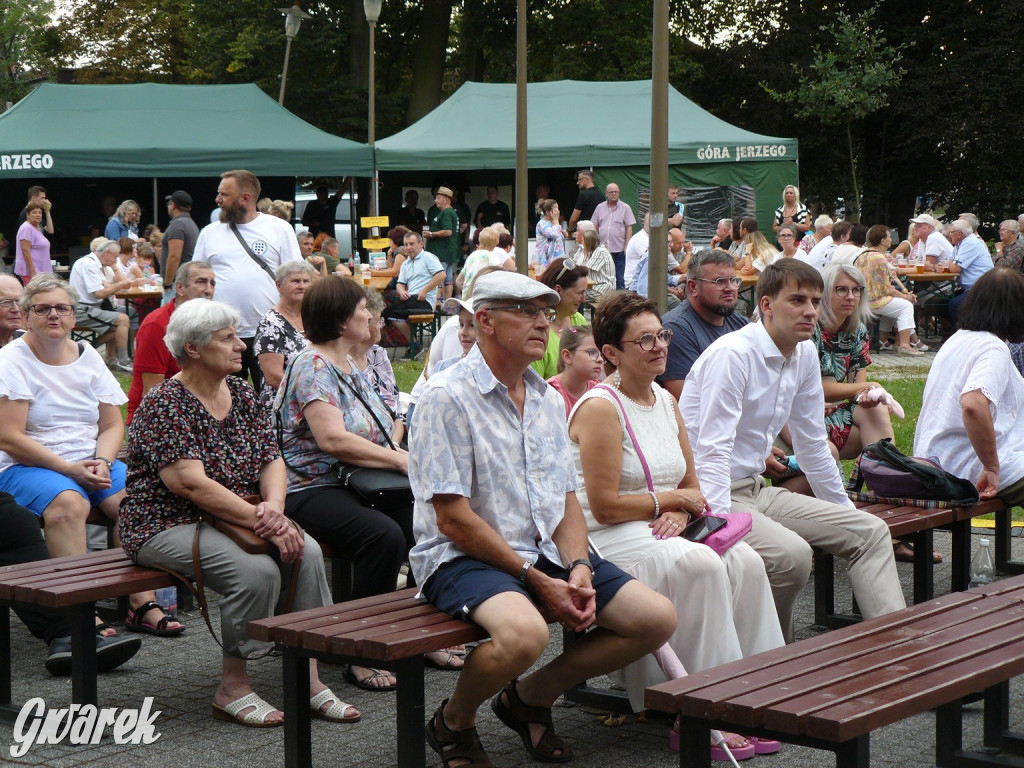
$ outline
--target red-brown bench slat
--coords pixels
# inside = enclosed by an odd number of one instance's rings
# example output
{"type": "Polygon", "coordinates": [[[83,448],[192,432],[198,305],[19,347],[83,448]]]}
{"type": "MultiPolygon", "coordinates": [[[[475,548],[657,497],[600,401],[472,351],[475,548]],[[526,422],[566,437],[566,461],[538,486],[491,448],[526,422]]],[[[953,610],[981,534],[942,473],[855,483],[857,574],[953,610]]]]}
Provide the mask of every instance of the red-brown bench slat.
{"type": "Polygon", "coordinates": [[[353,600],[338,604],[313,608],[262,619],[247,623],[247,631],[253,639],[264,640],[272,640],[272,632],[279,627],[309,618],[315,618],[319,616],[327,616],[337,613],[343,614],[362,609],[371,609],[371,613],[389,609],[390,604],[412,599],[418,591],[414,588],[353,600]],[[260,632],[259,636],[251,634],[253,630],[260,632]]]}
{"type": "Polygon", "coordinates": [[[685,677],[648,687],[645,693],[646,707],[660,711],[675,713],[679,711],[679,701],[683,696],[711,686],[725,685],[765,669],[769,669],[781,662],[806,657],[823,650],[844,644],[852,637],[873,637],[897,627],[904,627],[932,616],[945,613],[960,606],[980,601],[983,597],[976,593],[953,593],[909,608],[904,611],[889,614],[803,640],[796,646],[786,646],[732,662],[703,672],[694,672],[685,677]]]}
{"type": "Polygon", "coordinates": [[[363,651],[363,645],[365,641],[388,635],[410,631],[415,631],[423,627],[429,627],[447,622],[452,620],[450,616],[430,606],[433,610],[422,615],[398,621],[387,621],[375,623],[372,627],[352,627],[343,633],[339,633],[330,637],[328,647],[331,652],[346,655],[361,655],[363,651]]]}
{"type": "MultiPolygon", "coordinates": [[[[761,720],[751,710],[762,710],[764,727],[791,733],[803,733],[806,718],[818,711],[850,699],[854,700],[872,696],[886,688],[927,673],[930,669],[939,669],[953,665],[991,647],[1015,641],[1019,636],[1021,623],[1024,619],[1024,609],[1017,607],[1013,614],[1004,609],[982,615],[975,620],[907,641],[893,648],[884,648],[836,665],[831,671],[823,670],[797,678],[800,686],[791,688],[774,702],[757,702],[751,697],[739,697],[726,705],[727,718],[732,720],[732,713],[745,714],[744,721],[761,720]]],[[[761,693],[771,696],[773,692],[769,690],[761,693]]]]}
{"type": "Polygon", "coordinates": [[[15,588],[14,601],[29,602],[48,608],[63,608],[113,597],[119,597],[137,592],[150,590],[170,586],[176,583],[173,577],[164,572],[137,567],[133,567],[113,575],[83,579],[76,583],[62,584],[44,590],[40,587],[30,588],[15,588]]]}
{"type": "Polygon", "coordinates": [[[781,662],[751,675],[705,688],[690,695],[683,701],[683,712],[688,715],[717,716],[750,726],[760,725],[761,710],[775,707],[779,703],[821,687],[837,684],[846,674],[854,678],[873,672],[872,664],[882,667],[896,662],[910,648],[926,648],[941,641],[933,638],[951,626],[968,636],[968,626],[986,616],[995,615],[990,624],[1007,623],[998,617],[1004,610],[998,606],[986,606],[985,600],[977,602],[907,625],[847,641],[828,649],[781,662]]]}
{"type": "Polygon", "coordinates": [[[438,649],[439,645],[445,647],[487,639],[488,635],[479,625],[450,617],[447,621],[424,627],[413,632],[407,630],[399,633],[365,639],[360,645],[360,653],[369,658],[385,660],[394,660],[406,658],[438,649]]]}
{"type": "Polygon", "coordinates": [[[893,688],[893,701],[876,701],[871,698],[861,701],[846,702],[834,708],[823,710],[807,719],[807,735],[834,741],[844,741],[869,732],[879,727],[917,714],[926,709],[956,700],[1024,673],[1024,639],[1018,639],[995,649],[990,653],[976,653],[973,657],[916,678],[906,685],[893,688]]]}
{"type": "MultiPolygon", "coordinates": [[[[307,628],[301,631],[294,631],[294,625],[284,628],[277,633],[279,643],[293,645],[315,651],[327,651],[333,638],[337,636],[347,636],[360,637],[380,631],[380,627],[391,624],[400,619],[407,618],[417,621],[428,619],[436,612],[436,608],[426,603],[398,608],[394,607],[384,613],[378,612],[371,616],[352,618],[342,615],[337,623],[307,628]]],[[[397,603],[391,605],[398,606],[403,604],[397,603]]]]}

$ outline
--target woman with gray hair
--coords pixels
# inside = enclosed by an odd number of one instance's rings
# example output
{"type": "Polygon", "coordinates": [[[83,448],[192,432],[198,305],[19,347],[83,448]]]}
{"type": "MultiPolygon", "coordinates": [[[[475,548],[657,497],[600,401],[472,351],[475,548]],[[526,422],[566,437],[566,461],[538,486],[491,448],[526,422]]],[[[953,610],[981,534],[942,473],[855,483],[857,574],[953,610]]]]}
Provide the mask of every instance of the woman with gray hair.
{"type": "Polygon", "coordinates": [[[1006,267],[1020,272],[1024,261],[1024,251],[1018,239],[1020,229],[1017,220],[1010,219],[1000,223],[998,234],[998,238],[995,244],[996,253],[993,261],[994,267],[1006,267]]]}
{"type": "Polygon", "coordinates": [[[581,247],[576,256],[576,263],[587,268],[594,283],[593,287],[586,289],[586,301],[592,304],[605,294],[615,289],[615,271],[613,258],[607,248],[601,242],[596,228],[591,221],[584,221],[577,224],[576,237],[581,247]]]}
{"type": "Polygon", "coordinates": [[[317,274],[316,269],[307,262],[297,260],[283,263],[278,269],[275,276],[280,299],[264,316],[257,328],[254,343],[254,354],[258,360],[264,379],[259,395],[261,403],[269,414],[275,396],[286,369],[292,358],[307,346],[301,314],[301,304],[306,291],[317,274]]]}
{"type": "MultiPolygon", "coordinates": [[[[268,421],[250,385],[237,377],[245,344],[237,337],[238,310],[223,303],[197,298],[183,304],[171,317],[164,340],[182,370],[150,391],[135,413],[128,448],[129,476],[119,524],[124,551],[140,565],[170,569],[195,578],[194,547],[205,584],[222,595],[220,606],[223,647],[223,677],[213,699],[213,716],[249,727],[271,727],[283,724],[283,714],[254,693],[246,668],[247,657],[267,645],[247,638],[247,622],[274,615],[293,588],[292,608],[299,610],[326,605],[330,599],[320,546],[288,521],[283,512],[286,490],[285,469],[268,421]],[[201,511],[251,530],[278,549],[276,555],[248,554],[217,528],[200,522],[201,511]],[[296,574],[294,562],[303,558],[296,574]]],[[[340,700],[319,679],[315,660],[310,662],[310,711],[315,717],[349,723],[360,718],[358,710],[340,700]]]]}
{"type": "MultiPolygon", "coordinates": [[[[92,346],[71,340],[78,294],[70,285],[53,273],[42,273],[31,279],[20,302],[27,319],[27,333],[0,349],[0,419],[5,426],[0,432],[0,489],[46,522],[46,545],[52,557],[87,553],[85,520],[93,506],[115,521],[124,495],[125,465],[116,458],[123,442],[124,428],[120,407],[127,400],[121,387],[92,346]]],[[[131,595],[126,629],[160,635],[178,635],[186,628],[173,615],[162,612],[151,591],[131,595]]]]}
{"type": "Polygon", "coordinates": [[[871,363],[868,333],[864,322],[871,318],[865,278],[858,268],[846,264],[830,264],[822,273],[824,287],[818,323],[812,338],[818,349],[826,403],[838,403],[838,407],[824,418],[830,442],[837,448],[841,459],[856,458],[864,446],[886,437],[893,438],[893,432],[887,407],[878,405],[878,400],[867,400],[862,396],[870,389],[881,385],[867,380],[867,368],[871,363]]]}
{"type": "MultiPolygon", "coordinates": [[[[369,337],[353,347],[352,358],[372,389],[377,393],[390,410],[392,417],[401,420],[398,386],[390,360],[385,350],[378,345],[381,339],[382,318],[385,302],[381,294],[372,288],[364,287],[366,298],[366,308],[370,315],[369,327],[370,331],[369,337]]],[[[396,443],[403,442],[405,424],[402,420],[396,427],[396,433],[391,436],[396,443]]]]}

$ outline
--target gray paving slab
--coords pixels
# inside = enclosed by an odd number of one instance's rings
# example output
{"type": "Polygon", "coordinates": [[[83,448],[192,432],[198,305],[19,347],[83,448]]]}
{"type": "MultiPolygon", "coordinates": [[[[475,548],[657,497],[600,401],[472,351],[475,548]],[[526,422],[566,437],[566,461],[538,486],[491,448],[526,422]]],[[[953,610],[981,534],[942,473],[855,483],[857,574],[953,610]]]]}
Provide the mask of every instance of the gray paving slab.
{"type": "MultiPolygon", "coordinates": [[[[36,745],[23,758],[10,758],[14,728],[0,724],[0,765],[51,767],[134,765],[156,768],[274,768],[284,764],[282,729],[248,729],[212,719],[209,706],[220,675],[220,651],[209,636],[199,613],[190,613],[186,635],[171,639],[145,638],[142,651],[122,668],[99,678],[100,706],[140,707],[145,696],[154,696],[159,740],[149,745],[117,745],[109,738],[97,745],[36,745]]],[[[667,749],[669,721],[662,716],[631,716],[615,728],[600,723],[597,711],[560,703],[554,714],[559,733],[574,746],[577,756],[572,764],[584,768],[669,768],[678,765],[678,756],[667,749]]],[[[313,721],[314,766],[322,767],[378,768],[395,765],[394,693],[367,693],[343,682],[341,668],[325,666],[321,676],[341,697],[357,705],[365,715],[360,723],[344,725],[313,721]]],[[[64,706],[71,699],[70,679],[50,677],[43,668],[45,648],[12,616],[12,648],[15,702],[40,695],[50,707],[64,706]]],[[[871,766],[934,766],[934,717],[928,713],[878,731],[872,737],[871,766]]],[[[479,724],[482,739],[497,767],[533,766],[515,735],[499,723],[485,706],[479,724]]],[[[828,753],[785,745],[779,755],[758,757],[744,763],[755,768],[815,768],[834,764],[828,753]]],[[[256,689],[271,703],[282,702],[281,661],[272,656],[251,662],[250,669],[256,689]]],[[[426,671],[428,712],[453,691],[456,673],[430,670],[426,671]]],[[[809,584],[800,595],[797,616],[798,634],[801,639],[824,631],[813,625],[813,595],[809,584]]],[[[936,548],[947,555],[947,563],[936,568],[936,594],[942,594],[949,588],[949,535],[936,531],[936,548]]],[[[966,745],[981,743],[981,707],[979,703],[965,709],[966,745]]],[[[1024,691],[1017,681],[1010,687],[1014,712],[1024,704],[1024,691]]],[[[908,600],[911,594],[911,565],[898,565],[908,600]]],[[[846,605],[849,600],[849,588],[841,565],[837,579],[846,605]]],[[[1014,538],[1015,557],[1024,558],[1024,540],[1014,538]]],[[[557,653],[561,642],[556,636],[547,654],[557,653]]],[[[429,749],[427,765],[440,765],[429,749]]]]}

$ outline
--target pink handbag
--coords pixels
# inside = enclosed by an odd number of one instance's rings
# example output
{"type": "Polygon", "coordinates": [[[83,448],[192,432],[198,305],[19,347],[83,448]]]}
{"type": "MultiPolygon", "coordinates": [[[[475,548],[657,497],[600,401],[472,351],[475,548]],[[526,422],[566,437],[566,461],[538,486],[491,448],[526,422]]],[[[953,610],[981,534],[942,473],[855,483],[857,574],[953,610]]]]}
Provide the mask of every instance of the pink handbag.
{"type": "MultiPolygon", "coordinates": [[[[725,520],[725,524],[713,531],[699,542],[709,547],[721,556],[751,531],[752,521],[749,513],[740,512],[717,516],[705,515],[709,517],[714,517],[725,520]]],[[[620,399],[614,389],[603,384],[598,386],[609,392],[618,405],[621,414],[628,434],[644,471],[647,486],[650,492],[654,492],[652,479],[648,465],[633,431],[627,414],[620,399]]],[[[697,518],[691,517],[691,522],[697,518]]]]}

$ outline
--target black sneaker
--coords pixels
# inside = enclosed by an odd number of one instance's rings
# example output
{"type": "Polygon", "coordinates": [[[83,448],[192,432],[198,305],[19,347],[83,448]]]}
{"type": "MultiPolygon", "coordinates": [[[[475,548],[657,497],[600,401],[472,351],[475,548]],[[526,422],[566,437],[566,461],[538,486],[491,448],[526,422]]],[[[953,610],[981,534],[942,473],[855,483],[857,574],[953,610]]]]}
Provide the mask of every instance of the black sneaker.
{"type": "MultiPolygon", "coordinates": [[[[108,672],[120,666],[134,656],[141,647],[141,637],[120,635],[108,637],[96,634],[96,655],[98,672],[108,672]]],[[[71,637],[59,637],[52,642],[45,664],[46,670],[57,677],[71,674],[72,664],[71,637]]]]}

